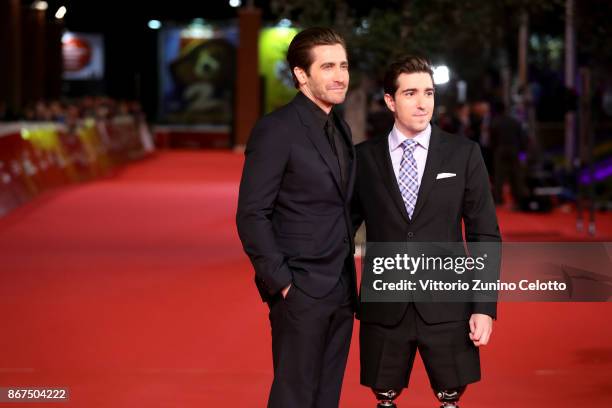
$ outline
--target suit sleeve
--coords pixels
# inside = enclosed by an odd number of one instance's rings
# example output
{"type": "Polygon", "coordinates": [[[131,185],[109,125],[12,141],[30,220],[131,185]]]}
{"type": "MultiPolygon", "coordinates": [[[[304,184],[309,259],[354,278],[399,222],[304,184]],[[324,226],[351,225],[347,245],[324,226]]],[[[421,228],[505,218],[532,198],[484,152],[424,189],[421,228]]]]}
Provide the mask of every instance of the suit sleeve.
{"type": "MultiPolygon", "coordinates": [[[[463,211],[462,215],[465,227],[466,240],[471,256],[475,257],[487,252],[488,258],[487,267],[476,275],[477,279],[489,282],[494,282],[498,280],[501,256],[501,238],[496,215],[495,208],[490,188],[488,173],[478,145],[473,143],[467,167],[467,177],[464,195],[463,211]]],[[[473,312],[486,314],[496,319],[496,303],[497,293],[488,293],[486,298],[490,298],[494,301],[473,302],[473,312]]]]}
{"type": "Polygon", "coordinates": [[[248,141],[245,153],[245,162],[240,187],[236,220],[238,232],[244,248],[254,267],[256,276],[272,296],[292,282],[292,275],[284,256],[278,248],[272,226],[271,218],[290,153],[290,145],[286,133],[272,121],[264,119],[255,126],[248,141]]]}

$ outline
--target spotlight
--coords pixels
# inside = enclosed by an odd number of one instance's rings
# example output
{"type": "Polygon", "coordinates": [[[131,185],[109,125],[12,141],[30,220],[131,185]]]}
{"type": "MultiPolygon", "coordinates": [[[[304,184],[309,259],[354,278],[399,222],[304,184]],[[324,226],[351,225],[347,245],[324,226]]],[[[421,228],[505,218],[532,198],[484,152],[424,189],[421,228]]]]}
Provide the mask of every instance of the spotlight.
{"type": "Polygon", "coordinates": [[[292,23],[291,20],[287,19],[288,18],[283,18],[278,22],[277,26],[283,28],[287,28],[291,27],[292,23]]]}
{"type": "Polygon", "coordinates": [[[48,4],[46,1],[38,0],[32,4],[32,8],[33,8],[40,11],[44,11],[48,9],[48,4]]]}
{"type": "Polygon", "coordinates": [[[157,30],[161,28],[162,25],[160,21],[158,20],[150,20],[148,23],[148,27],[153,30],[157,30]]]}
{"type": "Polygon", "coordinates": [[[57,11],[55,14],[55,18],[58,19],[63,19],[67,11],[66,7],[65,6],[61,6],[57,11]]]}
{"type": "Polygon", "coordinates": [[[450,81],[449,80],[450,75],[448,66],[442,65],[434,68],[433,76],[434,84],[439,85],[445,84],[450,81]]]}

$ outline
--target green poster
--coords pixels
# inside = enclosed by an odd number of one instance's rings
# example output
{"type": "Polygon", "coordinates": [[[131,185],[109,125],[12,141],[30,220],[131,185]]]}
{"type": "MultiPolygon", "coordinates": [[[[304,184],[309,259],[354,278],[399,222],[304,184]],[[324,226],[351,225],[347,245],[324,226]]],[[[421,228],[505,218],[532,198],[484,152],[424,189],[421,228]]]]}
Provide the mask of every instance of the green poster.
{"type": "Polygon", "coordinates": [[[267,113],[272,111],[287,103],[292,99],[296,92],[288,65],[286,61],[286,52],[289,45],[294,36],[298,33],[299,29],[288,27],[271,27],[260,30],[259,46],[259,70],[260,74],[264,79],[263,90],[265,98],[264,101],[264,112],[267,113]]]}

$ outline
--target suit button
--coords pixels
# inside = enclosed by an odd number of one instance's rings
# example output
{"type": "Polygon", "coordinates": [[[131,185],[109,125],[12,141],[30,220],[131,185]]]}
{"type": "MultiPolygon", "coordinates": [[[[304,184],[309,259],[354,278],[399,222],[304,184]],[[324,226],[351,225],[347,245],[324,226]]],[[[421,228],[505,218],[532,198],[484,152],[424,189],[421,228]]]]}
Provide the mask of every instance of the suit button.
{"type": "Polygon", "coordinates": [[[412,238],[414,237],[414,233],[412,232],[408,232],[408,238],[412,238]]]}
{"type": "Polygon", "coordinates": [[[343,243],[348,243],[349,241],[349,239],[346,235],[343,240],[345,242],[343,243]]]}

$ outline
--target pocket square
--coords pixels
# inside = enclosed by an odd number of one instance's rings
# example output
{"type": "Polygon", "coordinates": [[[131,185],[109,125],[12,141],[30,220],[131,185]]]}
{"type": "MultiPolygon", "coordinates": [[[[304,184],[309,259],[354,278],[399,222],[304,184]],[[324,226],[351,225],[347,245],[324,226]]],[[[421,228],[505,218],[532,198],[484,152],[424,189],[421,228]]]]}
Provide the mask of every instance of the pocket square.
{"type": "Polygon", "coordinates": [[[442,179],[447,178],[454,177],[457,175],[454,173],[438,173],[436,179],[442,179]]]}

